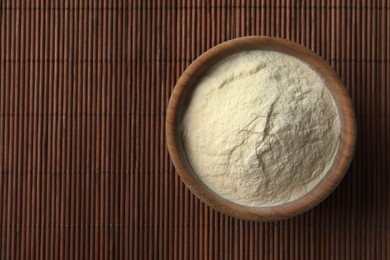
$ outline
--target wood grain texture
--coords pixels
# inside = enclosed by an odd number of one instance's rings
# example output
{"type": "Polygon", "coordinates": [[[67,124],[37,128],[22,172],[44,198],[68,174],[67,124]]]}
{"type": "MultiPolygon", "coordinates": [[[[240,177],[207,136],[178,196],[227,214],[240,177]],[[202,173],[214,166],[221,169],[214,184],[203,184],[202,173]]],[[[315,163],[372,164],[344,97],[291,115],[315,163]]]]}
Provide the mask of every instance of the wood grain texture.
{"type": "Polygon", "coordinates": [[[38,0],[1,0],[0,5],[0,259],[28,258],[73,259],[77,258],[118,259],[162,258],[167,259],[260,259],[390,259],[390,254],[390,144],[390,3],[384,0],[317,0],[242,1],[238,0],[147,0],[76,0],[60,1],[38,0]],[[212,210],[193,196],[179,179],[169,158],[165,138],[165,123],[167,104],[174,85],[187,66],[202,53],[221,42],[245,35],[267,35],[289,39],[310,48],[330,63],[344,81],[356,110],[358,131],[356,152],[350,168],[340,186],[321,204],[304,214],[288,220],[270,223],[252,222],[232,218],[212,210]]]}
{"type": "Polygon", "coordinates": [[[198,197],[209,206],[223,213],[248,220],[261,221],[275,221],[298,215],[314,207],[328,196],[337,186],[345,175],[354,154],[356,141],[356,115],[349,96],[341,79],[325,60],[307,48],[288,40],[275,37],[261,36],[248,36],[233,39],[220,44],[208,50],[191,63],[179,78],[173,90],[167,107],[166,124],[167,147],[176,171],[189,189],[198,197]],[[339,144],[335,152],[335,160],[320,182],[304,195],[290,202],[275,206],[267,207],[250,207],[234,203],[224,198],[209,188],[193,170],[186,156],[183,141],[181,126],[192,94],[195,90],[200,79],[213,67],[231,55],[252,50],[274,51],[295,57],[309,65],[312,69],[316,71],[333,97],[336,105],[340,122],[340,130],[339,144]]]}

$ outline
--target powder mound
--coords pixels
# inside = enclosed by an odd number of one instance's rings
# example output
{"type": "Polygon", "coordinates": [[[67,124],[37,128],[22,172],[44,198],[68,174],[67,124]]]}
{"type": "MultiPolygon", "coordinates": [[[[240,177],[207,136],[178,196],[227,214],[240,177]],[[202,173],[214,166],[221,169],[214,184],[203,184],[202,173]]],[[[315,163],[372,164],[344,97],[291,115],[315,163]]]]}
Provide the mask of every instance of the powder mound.
{"type": "Polygon", "coordinates": [[[182,141],[187,158],[194,171],[208,187],[226,199],[243,205],[256,207],[273,206],[297,199],[313,188],[327,172],[332,164],[339,144],[340,131],[340,122],[335,101],[319,75],[307,64],[294,57],[276,52],[255,50],[239,53],[228,57],[217,64],[200,79],[188,103],[181,125],[182,141]]]}

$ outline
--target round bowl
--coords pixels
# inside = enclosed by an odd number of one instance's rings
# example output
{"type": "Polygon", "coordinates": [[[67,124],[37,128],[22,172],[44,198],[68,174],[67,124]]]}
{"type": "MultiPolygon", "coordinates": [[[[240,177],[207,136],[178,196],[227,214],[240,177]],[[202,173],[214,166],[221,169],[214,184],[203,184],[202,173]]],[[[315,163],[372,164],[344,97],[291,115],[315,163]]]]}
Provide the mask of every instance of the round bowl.
{"type": "Polygon", "coordinates": [[[172,160],[178,174],[189,189],[206,204],[219,211],[228,215],[249,220],[272,221],[292,217],[310,209],[326,198],[337,186],[345,175],[353,156],[356,139],[356,120],[354,110],[349,96],[343,83],[331,66],[319,56],[310,50],[300,45],[290,41],[273,37],[257,36],[239,38],[227,41],[212,48],[200,56],[187,68],[179,79],[173,91],[168,105],[166,121],[167,141],[168,149],[172,160]],[[315,187],[300,198],[287,203],[269,207],[251,207],[237,204],[222,197],[207,187],[192,169],[186,157],[181,138],[179,125],[185,110],[185,99],[190,95],[198,80],[208,69],[226,57],[238,52],[248,50],[268,50],[288,54],[297,58],[310,65],[324,80],[326,86],[330,91],[336,103],[340,118],[341,126],[340,142],[334,162],[329,170],[315,187]]]}

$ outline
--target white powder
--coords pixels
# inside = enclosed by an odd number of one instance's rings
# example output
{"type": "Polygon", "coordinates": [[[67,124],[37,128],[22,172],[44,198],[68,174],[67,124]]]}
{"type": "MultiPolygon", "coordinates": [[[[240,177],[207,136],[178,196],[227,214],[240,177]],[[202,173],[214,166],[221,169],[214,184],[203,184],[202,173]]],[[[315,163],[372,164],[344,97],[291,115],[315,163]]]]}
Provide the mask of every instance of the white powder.
{"type": "Polygon", "coordinates": [[[230,56],[216,65],[200,80],[193,93],[184,116],[181,127],[183,143],[187,158],[193,169],[209,188],[229,200],[246,206],[271,206],[281,204],[299,198],[314,187],[329,169],[333,161],[339,143],[340,123],[335,102],[323,81],[308,65],[294,57],[276,52],[266,51],[248,51],[230,56]]]}

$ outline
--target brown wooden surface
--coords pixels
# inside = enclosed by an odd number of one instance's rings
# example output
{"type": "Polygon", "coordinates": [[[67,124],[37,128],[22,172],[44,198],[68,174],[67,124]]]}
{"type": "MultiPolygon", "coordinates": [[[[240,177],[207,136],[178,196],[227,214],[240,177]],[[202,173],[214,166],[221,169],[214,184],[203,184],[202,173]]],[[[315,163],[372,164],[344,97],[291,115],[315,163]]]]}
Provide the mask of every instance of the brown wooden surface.
{"type": "Polygon", "coordinates": [[[44,257],[54,259],[70,258],[133,259],[144,258],[186,259],[190,256],[195,258],[268,259],[288,258],[303,259],[390,259],[390,86],[390,3],[386,1],[287,0],[269,1],[202,0],[152,1],[137,0],[123,1],[97,1],[1,0],[0,8],[0,259],[44,257]],[[328,61],[345,82],[357,112],[358,132],[356,155],[343,182],[329,198],[309,212],[285,221],[266,223],[242,221],[215,212],[196,199],[183,185],[171,164],[166,147],[164,124],[168,99],[177,79],[192,60],[211,47],[223,41],[240,36],[261,34],[286,38],[297,42],[313,50],[328,61]]]}
{"type": "Polygon", "coordinates": [[[178,80],[173,90],[167,107],[166,122],[167,147],[176,171],[189,189],[207,205],[222,213],[248,220],[261,221],[275,221],[298,215],[314,207],[328,196],[337,186],[345,175],[355,151],[356,137],[356,115],[350,97],[341,79],[326,61],[309,49],[288,40],[276,37],[262,36],[240,37],[221,43],[205,52],[188,66],[178,80]],[[333,96],[337,107],[341,130],[338,147],[336,151],[335,160],[320,182],[303,196],[290,202],[275,206],[267,207],[250,207],[238,204],[224,198],[209,188],[198,176],[193,170],[185,153],[181,126],[183,118],[192,94],[197,87],[198,82],[209,69],[233,54],[252,50],[262,50],[275,51],[296,57],[307,64],[318,73],[333,96]]]}

